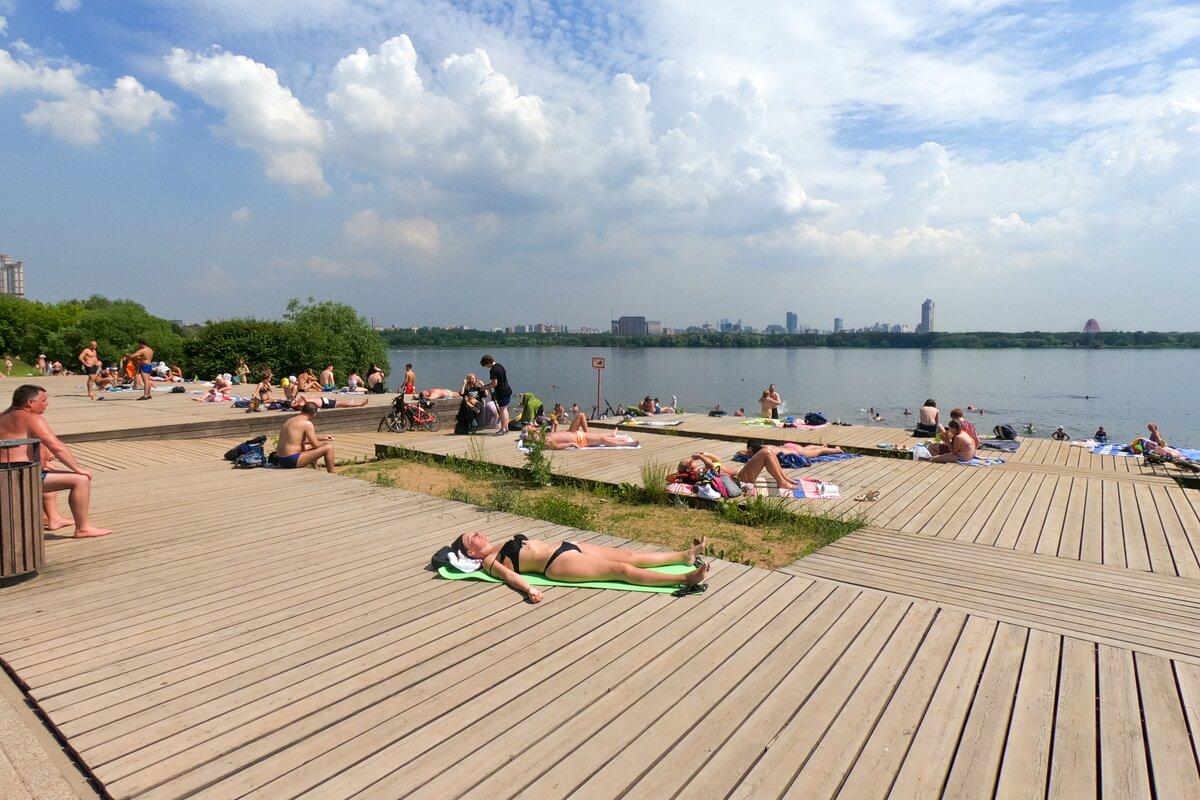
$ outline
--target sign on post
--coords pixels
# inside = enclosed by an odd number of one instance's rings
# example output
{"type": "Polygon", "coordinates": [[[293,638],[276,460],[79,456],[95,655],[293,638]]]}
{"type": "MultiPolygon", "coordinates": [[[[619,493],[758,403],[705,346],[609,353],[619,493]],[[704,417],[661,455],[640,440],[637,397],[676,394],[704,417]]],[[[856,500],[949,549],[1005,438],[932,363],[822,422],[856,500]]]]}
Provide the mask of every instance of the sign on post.
{"type": "Polygon", "coordinates": [[[592,365],[597,371],[597,389],[596,412],[596,416],[600,417],[601,399],[601,381],[602,371],[606,366],[604,357],[592,357],[591,361],[592,365]]]}

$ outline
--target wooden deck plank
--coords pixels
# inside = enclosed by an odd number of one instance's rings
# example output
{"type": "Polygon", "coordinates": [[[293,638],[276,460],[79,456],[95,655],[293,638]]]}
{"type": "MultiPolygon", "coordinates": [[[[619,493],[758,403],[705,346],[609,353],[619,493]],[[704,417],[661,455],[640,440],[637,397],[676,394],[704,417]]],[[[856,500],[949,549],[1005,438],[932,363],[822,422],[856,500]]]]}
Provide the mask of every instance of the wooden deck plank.
{"type": "Polygon", "coordinates": [[[1147,754],[1149,759],[1156,797],[1200,797],[1200,776],[1181,699],[1178,693],[1174,671],[1169,660],[1161,657],[1134,653],[1144,723],[1147,754]]]}
{"type": "Polygon", "coordinates": [[[1101,702],[1099,706],[1099,726],[1101,782],[1105,792],[1113,796],[1135,800],[1151,797],[1150,781],[1143,736],[1133,652],[1101,644],[1097,649],[1098,679],[1101,702]]]}
{"type": "Polygon", "coordinates": [[[1054,737],[1047,797],[1068,800],[1093,800],[1097,795],[1099,773],[1097,761],[1097,704],[1098,694],[1095,645],[1073,637],[1065,637],[1062,642],[1057,696],[1054,707],[1055,717],[1054,737]]]}
{"type": "Polygon", "coordinates": [[[889,797],[904,798],[942,797],[949,773],[954,764],[957,749],[997,632],[997,623],[972,616],[968,621],[924,715],[892,785],[889,797]]]}
{"type": "Polygon", "coordinates": [[[1002,623],[999,627],[981,677],[944,790],[947,796],[959,798],[992,796],[1000,768],[1002,753],[1012,711],[1017,680],[1029,630],[1002,623]]]}
{"type": "Polygon", "coordinates": [[[1021,669],[1017,692],[995,794],[996,800],[1032,800],[1045,797],[1049,774],[1054,726],[1054,706],[1059,678],[1060,648],[1062,637],[1037,630],[1030,632],[1021,669]]]}

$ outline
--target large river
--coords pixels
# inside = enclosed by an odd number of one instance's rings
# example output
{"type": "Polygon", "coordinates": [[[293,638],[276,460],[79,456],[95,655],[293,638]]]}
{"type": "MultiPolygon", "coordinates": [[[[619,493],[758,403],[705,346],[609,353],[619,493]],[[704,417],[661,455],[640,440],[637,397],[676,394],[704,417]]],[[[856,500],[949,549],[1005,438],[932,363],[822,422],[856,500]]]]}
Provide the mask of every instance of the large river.
{"type": "MultiPolygon", "coordinates": [[[[635,403],[648,394],[667,404],[674,395],[686,411],[706,411],[718,404],[731,412],[741,407],[755,414],[762,391],[773,382],[785,401],[782,414],[801,416],[808,411],[823,411],[829,418],[865,424],[871,407],[887,418],[884,424],[904,426],[912,421],[901,414],[933,398],[946,418],[950,408],[972,405],[986,413],[971,417],[984,432],[1003,421],[1019,428],[1030,421],[1042,436],[1062,424],[1073,437],[1084,438],[1103,424],[1116,442],[1144,433],[1146,422],[1157,422],[1169,442],[1200,448],[1200,350],[993,350],[977,349],[891,350],[847,348],[753,349],[632,348],[495,348],[489,352],[506,367],[515,392],[533,391],[545,404],[577,402],[586,413],[597,401],[597,372],[591,365],[593,356],[605,358],[601,394],[614,405],[635,403]]],[[[419,388],[440,387],[458,389],[466,373],[487,374],[478,364],[484,349],[422,348],[390,351],[391,384],[397,384],[406,363],[414,363],[419,388]]]]}

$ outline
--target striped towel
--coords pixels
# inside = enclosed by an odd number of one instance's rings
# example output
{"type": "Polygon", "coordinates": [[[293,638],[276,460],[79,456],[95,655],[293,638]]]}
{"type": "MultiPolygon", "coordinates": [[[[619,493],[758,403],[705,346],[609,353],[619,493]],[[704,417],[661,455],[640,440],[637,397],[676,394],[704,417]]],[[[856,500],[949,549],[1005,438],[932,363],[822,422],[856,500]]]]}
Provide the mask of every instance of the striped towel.
{"type": "Polygon", "coordinates": [[[813,478],[801,478],[797,480],[798,488],[791,490],[772,487],[768,494],[774,495],[810,499],[842,499],[837,485],[813,478]]]}
{"type": "Polygon", "coordinates": [[[1124,444],[1103,444],[1092,448],[1090,452],[1097,455],[1108,455],[1130,457],[1137,457],[1140,455],[1131,451],[1128,445],[1124,444]]]}
{"type": "Polygon", "coordinates": [[[999,465],[1005,463],[1004,458],[994,457],[981,457],[977,456],[967,462],[955,462],[962,464],[971,466],[982,467],[999,465]]]}

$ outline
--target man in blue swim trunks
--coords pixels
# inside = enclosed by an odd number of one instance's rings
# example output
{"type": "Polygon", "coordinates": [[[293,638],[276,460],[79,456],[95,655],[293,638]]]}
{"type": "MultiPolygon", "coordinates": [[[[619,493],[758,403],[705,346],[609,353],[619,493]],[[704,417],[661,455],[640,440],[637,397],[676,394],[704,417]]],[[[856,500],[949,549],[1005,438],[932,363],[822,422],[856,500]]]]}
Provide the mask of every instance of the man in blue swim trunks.
{"type": "Polygon", "coordinates": [[[300,413],[288,419],[282,427],[276,451],[276,461],[281,468],[290,469],[305,467],[323,459],[326,471],[330,473],[335,473],[334,449],[331,436],[316,437],[314,419],[319,410],[314,402],[307,402],[300,408],[300,413]]]}
{"type": "Polygon", "coordinates": [[[136,370],[135,381],[143,387],[144,393],[138,400],[151,400],[151,381],[154,365],[153,357],[155,352],[149,347],[145,340],[138,340],[138,348],[127,357],[132,360],[136,370]]]}

